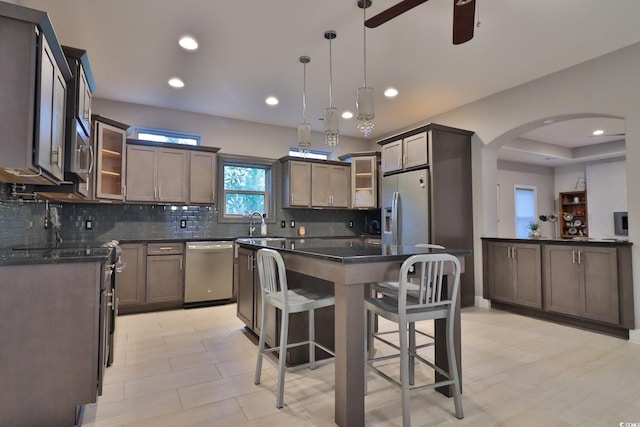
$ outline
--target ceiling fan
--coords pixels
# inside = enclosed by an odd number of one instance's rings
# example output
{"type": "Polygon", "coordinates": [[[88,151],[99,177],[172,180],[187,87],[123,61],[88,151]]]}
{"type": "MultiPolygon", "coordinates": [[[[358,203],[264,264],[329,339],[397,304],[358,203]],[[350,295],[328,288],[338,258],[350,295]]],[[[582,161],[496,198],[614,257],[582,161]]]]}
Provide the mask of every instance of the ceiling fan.
{"type": "MultiPolygon", "coordinates": [[[[475,7],[476,0],[453,0],[454,7],[453,24],[453,45],[461,44],[466,42],[473,38],[474,29],[475,7]]],[[[393,6],[370,18],[365,21],[365,26],[369,28],[374,28],[417,6],[428,0],[403,0],[393,6]]]]}

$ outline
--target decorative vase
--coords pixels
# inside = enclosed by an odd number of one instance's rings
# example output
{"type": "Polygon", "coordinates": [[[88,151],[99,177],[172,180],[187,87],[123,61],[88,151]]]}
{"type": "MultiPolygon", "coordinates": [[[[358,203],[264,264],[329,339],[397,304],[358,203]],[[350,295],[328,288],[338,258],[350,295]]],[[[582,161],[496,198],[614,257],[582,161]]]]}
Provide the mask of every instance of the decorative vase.
{"type": "Polygon", "coordinates": [[[541,232],[537,230],[533,230],[527,235],[531,238],[540,238],[541,236],[541,232]]]}

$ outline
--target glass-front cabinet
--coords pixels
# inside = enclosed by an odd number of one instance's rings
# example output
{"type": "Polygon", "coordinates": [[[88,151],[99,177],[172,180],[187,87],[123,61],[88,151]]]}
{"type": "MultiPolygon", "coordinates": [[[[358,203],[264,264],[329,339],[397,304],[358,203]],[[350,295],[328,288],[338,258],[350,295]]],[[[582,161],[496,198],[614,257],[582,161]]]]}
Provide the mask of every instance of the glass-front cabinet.
{"type": "Polygon", "coordinates": [[[378,208],[378,164],[380,160],[380,152],[362,152],[360,153],[351,153],[340,157],[341,160],[351,163],[351,207],[357,209],[378,208]]]}
{"type": "Polygon", "coordinates": [[[124,200],[125,194],[126,137],[129,126],[103,117],[94,115],[93,118],[94,136],[96,140],[96,177],[95,198],[101,199],[124,200]]]}

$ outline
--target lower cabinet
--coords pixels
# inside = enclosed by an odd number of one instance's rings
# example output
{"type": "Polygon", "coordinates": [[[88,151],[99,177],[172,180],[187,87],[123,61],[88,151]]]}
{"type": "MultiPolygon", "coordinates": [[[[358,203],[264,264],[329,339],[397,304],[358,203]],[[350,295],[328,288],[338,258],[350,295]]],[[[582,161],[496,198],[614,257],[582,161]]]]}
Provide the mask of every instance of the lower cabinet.
{"type": "Polygon", "coordinates": [[[119,312],[124,314],[136,312],[182,307],[184,300],[184,243],[168,243],[128,244],[120,245],[123,251],[122,257],[127,264],[125,269],[119,276],[119,312]]]}
{"type": "Polygon", "coordinates": [[[541,254],[540,245],[536,244],[513,243],[509,242],[489,242],[487,246],[486,256],[489,281],[489,299],[538,308],[542,308],[541,254]]]}
{"type": "Polygon", "coordinates": [[[616,324],[620,322],[619,311],[619,305],[617,263],[617,253],[615,248],[578,246],[568,245],[548,245],[544,247],[545,282],[545,307],[547,311],[578,316],[592,320],[616,324]]]}
{"type": "MultiPolygon", "coordinates": [[[[262,298],[257,266],[256,261],[256,251],[241,247],[238,250],[238,272],[239,276],[238,280],[237,299],[237,316],[244,322],[248,329],[259,335],[262,327],[262,298]]],[[[269,324],[267,325],[266,340],[267,345],[271,346],[278,345],[276,324],[279,324],[279,314],[275,308],[271,306],[269,308],[269,324]]]]}
{"type": "Polygon", "coordinates": [[[627,338],[630,330],[635,328],[632,261],[632,245],[626,242],[575,241],[571,242],[547,240],[483,238],[483,275],[484,297],[491,300],[499,308],[627,338]]]}

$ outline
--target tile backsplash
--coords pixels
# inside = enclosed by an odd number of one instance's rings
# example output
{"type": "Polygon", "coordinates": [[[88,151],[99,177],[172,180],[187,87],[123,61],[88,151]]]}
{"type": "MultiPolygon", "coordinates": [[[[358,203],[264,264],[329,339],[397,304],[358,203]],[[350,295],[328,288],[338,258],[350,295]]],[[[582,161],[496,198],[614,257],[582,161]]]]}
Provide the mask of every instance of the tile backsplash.
{"type": "MultiPolygon", "coordinates": [[[[231,238],[248,236],[249,220],[241,224],[218,223],[218,213],[214,206],[181,206],[159,205],[61,203],[51,203],[27,201],[21,203],[10,195],[10,185],[0,183],[0,247],[11,247],[45,245],[53,240],[51,225],[46,228],[47,206],[57,208],[61,222],[61,234],[64,242],[102,242],[114,239],[118,240],[231,238]],[[180,228],[181,220],[186,220],[186,228],[180,228]],[[87,221],[91,222],[91,228],[87,230],[87,221]]],[[[307,236],[346,236],[363,234],[367,228],[368,222],[379,217],[379,211],[336,210],[324,209],[288,209],[276,208],[275,222],[268,223],[268,235],[289,237],[296,236],[301,225],[305,227],[307,236]],[[281,221],[285,221],[286,227],[281,229],[281,221]],[[291,220],[295,221],[295,228],[291,227],[291,220]],[[353,227],[349,227],[349,221],[353,221],[353,227]]]]}

